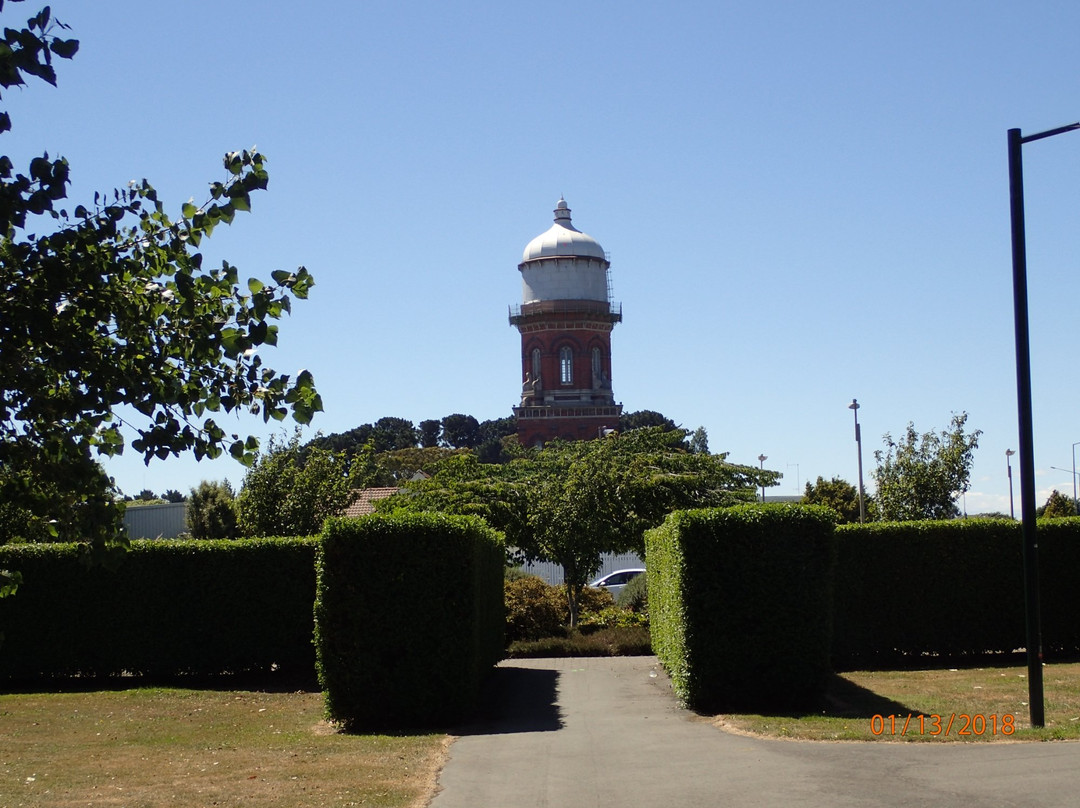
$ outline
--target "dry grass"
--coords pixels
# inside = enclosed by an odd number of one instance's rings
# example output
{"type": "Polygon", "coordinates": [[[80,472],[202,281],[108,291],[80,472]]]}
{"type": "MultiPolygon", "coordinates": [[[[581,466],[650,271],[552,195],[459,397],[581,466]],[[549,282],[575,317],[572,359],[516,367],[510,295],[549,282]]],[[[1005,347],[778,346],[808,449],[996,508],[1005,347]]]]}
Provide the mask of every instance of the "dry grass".
{"type": "Polygon", "coordinates": [[[422,806],[433,792],[448,740],[442,735],[363,736],[342,734],[322,720],[322,694],[167,689],[137,689],[105,692],[0,695],[0,806],[124,806],[128,808],[175,806],[244,806],[248,808],[303,808],[318,806],[422,806]]]}
{"type": "Polygon", "coordinates": [[[995,742],[1080,739],[1080,664],[1057,664],[1044,667],[1045,728],[1033,729],[1029,721],[1027,670],[1023,667],[994,667],[940,670],[843,673],[835,677],[820,712],[802,715],[724,715],[713,718],[718,725],[741,732],[790,739],[914,742],[995,742]]]}

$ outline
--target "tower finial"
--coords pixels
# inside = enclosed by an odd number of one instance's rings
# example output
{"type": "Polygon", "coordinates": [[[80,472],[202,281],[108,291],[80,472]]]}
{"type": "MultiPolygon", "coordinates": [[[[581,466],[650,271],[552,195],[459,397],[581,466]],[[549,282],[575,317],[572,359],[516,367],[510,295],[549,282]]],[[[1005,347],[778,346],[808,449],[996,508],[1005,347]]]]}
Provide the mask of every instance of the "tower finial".
{"type": "Polygon", "coordinates": [[[571,219],[571,211],[568,206],[561,194],[554,211],[555,221],[558,223],[562,221],[569,223],[571,219]]]}

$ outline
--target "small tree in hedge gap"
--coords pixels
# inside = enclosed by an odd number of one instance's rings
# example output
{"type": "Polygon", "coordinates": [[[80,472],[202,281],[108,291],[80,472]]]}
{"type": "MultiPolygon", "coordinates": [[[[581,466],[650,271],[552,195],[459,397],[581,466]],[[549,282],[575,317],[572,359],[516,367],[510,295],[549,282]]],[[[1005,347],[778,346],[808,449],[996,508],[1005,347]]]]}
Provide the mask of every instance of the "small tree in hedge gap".
{"type": "Polygon", "coordinates": [[[1042,518],[1059,518],[1076,516],[1076,512],[1073,500],[1054,489],[1039,514],[1042,518]]]}
{"type": "Polygon", "coordinates": [[[228,481],[214,482],[204,480],[197,487],[192,489],[187,508],[187,518],[188,530],[194,539],[232,539],[236,537],[237,529],[237,519],[234,493],[228,481]]]}
{"type": "Polygon", "coordinates": [[[879,517],[886,521],[905,521],[951,519],[959,513],[955,499],[968,490],[974,450],[978,447],[981,430],[965,433],[968,413],[953,414],[949,430],[919,434],[912,423],[908,424],[904,437],[895,441],[888,432],[884,436],[886,451],[877,450],[874,454],[877,466],[873,473],[877,489],[875,498],[879,517]]]}
{"type": "Polygon", "coordinates": [[[302,448],[299,428],[286,444],[272,437],[266,452],[260,455],[245,476],[236,504],[239,529],[244,536],[303,536],[319,533],[326,518],[339,515],[355,500],[363,483],[361,478],[362,464],[348,461],[343,452],[334,452],[311,445],[302,448]]]}

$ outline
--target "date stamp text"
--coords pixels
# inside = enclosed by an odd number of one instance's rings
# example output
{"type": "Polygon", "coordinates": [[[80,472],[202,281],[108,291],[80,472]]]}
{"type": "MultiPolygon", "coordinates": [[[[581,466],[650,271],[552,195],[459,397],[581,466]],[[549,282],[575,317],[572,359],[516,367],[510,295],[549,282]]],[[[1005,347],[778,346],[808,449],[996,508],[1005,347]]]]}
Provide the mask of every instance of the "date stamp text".
{"type": "Polygon", "coordinates": [[[1010,736],[1016,732],[1016,719],[1014,715],[952,713],[947,715],[928,714],[886,715],[876,714],[871,719],[870,730],[873,735],[903,737],[909,735],[948,736],[955,733],[956,737],[979,737],[987,735],[996,736],[1010,736]]]}

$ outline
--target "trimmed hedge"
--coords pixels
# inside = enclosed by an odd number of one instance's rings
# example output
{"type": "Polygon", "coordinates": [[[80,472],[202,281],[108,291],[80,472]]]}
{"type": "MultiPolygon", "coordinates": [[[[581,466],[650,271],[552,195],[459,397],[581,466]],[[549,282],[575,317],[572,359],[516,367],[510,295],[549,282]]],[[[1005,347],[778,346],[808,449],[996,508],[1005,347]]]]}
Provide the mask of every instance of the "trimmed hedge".
{"type": "Polygon", "coordinates": [[[317,667],[329,717],[351,729],[441,725],[460,719],[474,702],[483,676],[503,656],[503,584],[505,555],[501,535],[476,518],[426,514],[413,514],[328,520],[320,541],[316,565],[316,639],[317,667]]]}
{"type": "Polygon", "coordinates": [[[788,505],[750,505],[731,508],[688,511],[672,513],[662,526],[646,533],[646,561],[653,649],[670,674],[676,694],[691,708],[708,711],[795,709],[813,704],[822,693],[830,673],[831,607],[835,551],[833,514],[821,507],[788,505]]]}
{"type": "Polygon", "coordinates": [[[14,597],[0,599],[0,630],[5,636],[0,649],[0,680],[32,680],[41,678],[130,674],[160,677],[282,670],[310,677],[314,668],[313,621],[315,540],[302,538],[229,541],[136,540],[114,570],[80,564],[77,544],[27,544],[0,547],[0,567],[21,571],[24,581],[14,597]]]}
{"type": "Polygon", "coordinates": [[[1042,520],[1038,523],[1041,617],[1044,655],[1050,658],[1075,658],[1080,655],[1080,599],[1077,594],[1080,571],[1080,516],[1042,520]]]}
{"type": "MultiPolygon", "coordinates": [[[[1009,653],[1026,645],[1021,525],[1013,520],[964,519],[939,522],[881,523],[839,526],[837,533],[839,545],[834,625],[834,664],[840,669],[904,667],[933,661],[1009,653]]],[[[1044,652],[1069,657],[1080,653],[1080,602],[1075,598],[1076,576],[1080,569],[1080,518],[1041,520],[1038,525],[1041,608],[1044,652]]]]}

